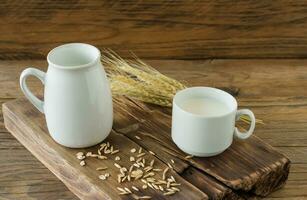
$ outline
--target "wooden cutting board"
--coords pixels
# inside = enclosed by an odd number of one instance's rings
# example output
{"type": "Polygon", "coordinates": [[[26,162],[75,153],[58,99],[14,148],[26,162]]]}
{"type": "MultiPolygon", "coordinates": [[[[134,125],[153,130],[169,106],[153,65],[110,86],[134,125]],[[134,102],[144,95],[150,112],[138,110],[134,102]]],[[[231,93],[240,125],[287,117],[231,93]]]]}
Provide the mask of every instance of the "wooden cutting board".
{"type": "MultiPolygon", "coordinates": [[[[170,110],[148,105],[125,98],[114,99],[114,121],[113,130],[106,141],[121,151],[113,155],[107,155],[108,159],[102,160],[95,158],[86,158],[86,166],[80,166],[79,161],[76,157],[76,152],[96,152],[99,146],[83,149],[71,149],[58,145],[50,136],[46,127],[44,115],[38,111],[25,99],[21,98],[3,104],[3,113],[6,128],[35,156],[66,185],[74,193],[81,199],[132,199],[136,197],[132,194],[120,195],[117,187],[126,187],[138,196],[150,196],[155,199],[239,199],[263,197],[284,185],[288,176],[290,165],[289,159],[254,135],[246,141],[235,140],[231,147],[218,156],[207,158],[186,158],[187,155],[178,149],[171,139],[170,132],[171,119],[170,110]],[[155,160],[154,168],[165,169],[169,164],[172,168],[167,173],[167,177],[174,177],[181,191],[169,196],[164,196],[162,191],[153,188],[141,189],[144,184],[141,180],[117,182],[117,175],[120,171],[114,166],[114,162],[128,168],[131,164],[130,157],[138,154],[129,152],[134,148],[138,151],[141,146],[145,154],[144,159],[148,165],[149,161],[155,160]],[[107,172],[111,176],[106,180],[100,180],[98,176],[107,172]],[[103,166],[109,168],[104,171],[97,171],[96,168],[103,166]],[[136,186],[141,191],[134,191],[131,186],[136,186]],[[121,160],[115,161],[115,156],[119,156],[121,160]],[[149,151],[154,152],[153,156],[149,151]]],[[[156,172],[157,179],[161,178],[162,172],[156,172]]]]}

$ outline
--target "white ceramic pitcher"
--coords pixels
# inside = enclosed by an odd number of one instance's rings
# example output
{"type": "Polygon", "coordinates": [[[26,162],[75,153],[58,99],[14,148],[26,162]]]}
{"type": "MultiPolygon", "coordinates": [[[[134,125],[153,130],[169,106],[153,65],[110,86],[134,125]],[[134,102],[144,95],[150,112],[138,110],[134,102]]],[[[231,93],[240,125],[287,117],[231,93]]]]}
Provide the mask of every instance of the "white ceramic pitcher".
{"type": "Polygon", "coordinates": [[[112,98],[110,89],[106,74],[100,61],[100,51],[95,47],[87,44],[77,43],[73,43],[60,46],[50,51],[47,57],[49,65],[46,73],[34,68],[28,68],[23,71],[20,77],[20,86],[24,94],[35,107],[41,112],[45,114],[48,129],[53,139],[60,144],[68,147],[77,148],[92,146],[100,142],[106,138],[111,131],[113,120],[112,98]],[[44,92],[44,101],[40,100],[30,92],[26,84],[26,78],[31,75],[37,77],[45,85],[44,92]]]}

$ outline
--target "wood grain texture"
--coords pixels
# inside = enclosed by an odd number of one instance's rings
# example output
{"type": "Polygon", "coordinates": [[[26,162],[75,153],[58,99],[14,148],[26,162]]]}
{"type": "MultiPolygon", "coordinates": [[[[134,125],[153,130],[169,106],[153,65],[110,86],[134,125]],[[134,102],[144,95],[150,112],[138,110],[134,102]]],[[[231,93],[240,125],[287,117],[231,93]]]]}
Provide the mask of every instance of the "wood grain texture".
{"type": "MultiPolygon", "coordinates": [[[[260,196],[265,196],[283,185],[288,176],[289,168],[289,161],[285,156],[278,152],[270,146],[264,143],[257,136],[250,136],[252,137],[245,141],[239,140],[234,140],[233,145],[222,154],[213,157],[205,158],[196,157],[188,160],[191,165],[210,175],[229,187],[235,190],[240,190],[250,192],[260,196]]],[[[185,166],[181,169],[179,165],[183,165],[185,154],[178,149],[171,139],[171,115],[163,114],[158,108],[154,109],[150,109],[146,105],[136,101],[133,102],[124,100],[126,101],[116,101],[114,108],[114,123],[113,128],[119,132],[123,133],[136,142],[149,149],[154,149],[164,162],[170,162],[170,158],[176,161],[174,166],[178,173],[182,172],[185,166]],[[124,124],[132,126],[138,125],[135,130],[129,130],[121,131],[124,124]],[[134,137],[137,135],[144,139],[140,141],[134,137]],[[156,148],[158,143],[160,148],[156,148]]]]}
{"type": "MultiPolygon", "coordinates": [[[[182,152],[174,145],[170,138],[170,126],[163,126],[163,122],[170,125],[171,115],[163,114],[157,117],[151,113],[160,111],[156,109],[151,110],[144,104],[140,102],[133,102],[126,98],[122,98],[114,102],[114,123],[127,127],[131,126],[130,119],[138,121],[138,130],[127,131],[122,135],[113,131],[106,140],[121,151],[116,154],[122,158],[118,163],[130,169],[130,149],[134,148],[139,149],[139,144],[146,151],[153,151],[158,159],[155,163],[156,168],[165,169],[169,163],[174,166],[176,173],[171,173],[177,181],[181,183],[180,192],[169,197],[165,197],[160,193],[153,190],[141,191],[142,195],[148,195],[156,199],[205,199],[209,198],[214,199],[237,198],[236,191],[243,191],[260,196],[265,196],[284,185],[289,173],[289,160],[284,156],[254,136],[244,142],[235,141],[233,145],[224,153],[214,157],[185,159],[186,154],[182,152]],[[208,187],[209,194],[203,193],[190,183],[179,176],[187,166],[181,170],[177,164],[180,160],[181,164],[185,162],[201,170],[208,179],[201,179],[208,187]],[[227,186],[234,191],[230,197],[227,186]],[[125,115],[125,120],[116,117],[125,115]],[[221,187],[226,191],[220,194],[221,187]],[[134,138],[137,134],[142,140],[134,138]],[[125,135],[130,134],[129,140],[125,135]],[[171,164],[172,158],[175,164],[171,164]]],[[[95,159],[88,161],[86,167],[81,167],[74,155],[80,151],[86,151],[95,152],[99,147],[84,149],[71,149],[60,146],[54,142],[48,133],[43,114],[40,113],[24,98],[3,103],[3,111],[5,126],[21,143],[61,180],[65,183],[70,190],[82,199],[124,199],[129,198],[118,195],[117,187],[126,187],[131,188],[132,184],[139,188],[143,185],[141,181],[121,184],[117,183],[118,170],[113,164],[115,155],[107,155],[109,159],[103,161],[95,159]],[[111,177],[105,182],[98,179],[99,173],[95,169],[101,165],[107,166],[111,177]]],[[[154,158],[147,152],[147,163],[154,158]]],[[[198,177],[202,174],[195,171],[191,175],[198,177]]],[[[117,125],[113,127],[117,132],[117,125]]],[[[198,182],[194,179],[193,184],[198,182]]],[[[246,197],[250,196],[246,192],[246,197]]]]}
{"type": "Polygon", "coordinates": [[[254,1],[239,0],[235,1],[222,0],[218,1],[210,0],[197,1],[193,0],[179,0],[175,1],[167,0],[133,1],[121,0],[117,1],[97,0],[90,1],[78,0],[55,1],[51,0],[37,0],[25,1],[12,0],[0,2],[0,60],[43,59],[50,49],[63,43],[74,42],[84,42],[93,44],[100,48],[109,47],[127,56],[130,50],[134,51],[137,55],[143,58],[160,59],[192,59],[215,58],[301,58],[307,56],[307,20],[307,2],[302,0],[296,1],[286,0],[268,1],[264,0],[254,1]]]}
{"type": "MultiPolygon", "coordinates": [[[[255,133],[259,137],[287,155],[292,162],[288,182],[283,188],[269,195],[266,199],[303,199],[307,197],[307,165],[306,161],[307,153],[306,136],[307,94],[305,90],[307,86],[307,60],[208,60],[204,61],[149,61],[153,66],[164,73],[177,79],[185,80],[190,85],[201,85],[217,87],[227,89],[235,94],[240,106],[251,108],[255,113],[257,117],[265,121],[265,125],[257,127],[255,133]],[[245,70],[245,66],[249,66],[249,70],[245,70]]],[[[2,160],[0,170],[0,185],[8,187],[0,187],[0,199],[41,199],[45,197],[49,199],[76,199],[62,183],[57,180],[48,170],[19,144],[5,129],[1,119],[0,129],[4,131],[0,135],[0,159],[2,160]],[[46,180],[51,180],[50,184],[45,181],[41,184],[35,184],[36,181],[46,180]],[[9,169],[18,165],[18,173],[9,169]],[[40,173],[41,169],[45,170],[40,173]]],[[[18,79],[20,72],[27,66],[38,66],[41,70],[46,70],[46,61],[1,61],[0,66],[0,93],[1,103],[15,98],[23,96],[19,88],[18,79]]],[[[35,93],[41,93],[42,89],[41,83],[33,78],[28,81],[35,93]]],[[[1,109],[0,115],[2,119],[1,109]]]]}
{"type": "MultiPolygon", "coordinates": [[[[122,184],[117,183],[117,176],[119,170],[114,165],[114,159],[116,155],[122,157],[117,163],[128,168],[131,164],[129,158],[131,154],[130,149],[134,148],[139,149],[138,145],[124,136],[115,132],[111,132],[106,141],[113,145],[115,149],[120,149],[120,152],[115,155],[108,155],[108,160],[87,159],[86,167],[81,167],[76,157],[76,152],[85,151],[95,152],[99,147],[95,146],[87,149],[74,149],[66,148],[57,144],[49,135],[45,124],[43,115],[33,108],[29,102],[25,99],[21,99],[10,102],[4,104],[3,110],[5,118],[5,124],[8,130],[36,157],[51,171],[75,194],[82,199],[133,199],[130,195],[124,196],[119,195],[116,187],[127,187],[131,189],[132,184],[140,189],[143,184],[140,180],[132,183],[126,182],[122,184]],[[102,165],[108,167],[107,171],[112,175],[106,181],[102,181],[97,177],[102,173],[95,169],[102,165]]],[[[165,196],[160,192],[150,189],[136,193],[141,196],[146,195],[152,196],[153,199],[201,199],[199,200],[208,199],[207,195],[185,180],[171,170],[167,174],[173,177],[181,184],[180,188],[181,192],[176,193],[176,195],[169,196],[165,196]]],[[[157,158],[154,167],[164,169],[168,166],[157,158]]],[[[143,152],[146,153],[145,159],[149,162],[155,157],[144,149],[143,152]]]]}
{"type": "Polygon", "coordinates": [[[38,199],[46,199],[56,200],[60,199],[71,200],[77,200],[78,198],[68,190],[66,186],[56,177],[40,162],[27,150],[9,133],[0,133],[1,143],[2,147],[0,151],[1,162],[0,165],[1,170],[0,187],[0,199],[17,200],[22,200],[27,199],[31,200],[38,199]],[[7,139],[4,139],[5,134],[7,139]],[[16,141],[14,146],[14,140],[16,141]]]}

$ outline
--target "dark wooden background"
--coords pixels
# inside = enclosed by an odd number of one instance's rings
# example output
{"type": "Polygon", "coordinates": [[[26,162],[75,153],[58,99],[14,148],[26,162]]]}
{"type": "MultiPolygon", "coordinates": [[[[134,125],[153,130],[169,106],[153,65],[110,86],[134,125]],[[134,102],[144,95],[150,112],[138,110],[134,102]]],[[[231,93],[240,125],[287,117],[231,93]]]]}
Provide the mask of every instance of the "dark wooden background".
{"type": "Polygon", "coordinates": [[[91,1],[79,0],[0,0],[0,60],[33,59],[45,58],[46,53],[52,48],[62,43],[75,42],[83,42],[95,45],[100,48],[109,47],[126,56],[129,50],[134,51],[139,57],[154,59],[193,59],[216,58],[299,58],[307,56],[307,1],[303,0],[256,0],[205,0],[201,1],[189,0],[158,0],[136,1],[122,0],[110,1],[95,0],[91,1]]]}

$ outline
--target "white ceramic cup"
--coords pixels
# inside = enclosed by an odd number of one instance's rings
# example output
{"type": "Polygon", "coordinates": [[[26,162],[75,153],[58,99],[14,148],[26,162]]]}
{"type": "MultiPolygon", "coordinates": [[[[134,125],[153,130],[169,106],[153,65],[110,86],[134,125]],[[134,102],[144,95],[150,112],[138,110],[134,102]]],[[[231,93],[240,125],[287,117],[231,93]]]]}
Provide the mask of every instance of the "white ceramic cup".
{"type": "Polygon", "coordinates": [[[226,92],[219,89],[207,87],[192,87],[179,91],[175,96],[173,100],[172,123],[172,138],[176,145],[183,151],[189,154],[197,156],[206,157],[213,156],[221,153],[227,149],[232,143],[234,136],[240,139],[246,139],[252,135],[255,127],[255,118],[253,112],[247,109],[237,110],[237,102],[234,97],[226,92]],[[227,109],[223,114],[212,116],[208,116],[189,112],[182,108],[184,102],[191,98],[213,98],[226,105],[227,109]],[[240,132],[235,126],[235,121],[239,119],[243,115],[250,116],[251,122],[249,130],[245,133],[240,132]]]}
{"type": "Polygon", "coordinates": [[[100,60],[100,51],[92,45],[79,43],[72,43],[59,46],[49,52],[47,59],[49,65],[46,73],[34,68],[27,68],[21,73],[20,80],[20,85],[21,89],[30,102],[41,112],[45,114],[48,130],[53,139],[60,144],[69,147],[75,148],[88,147],[97,144],[106,138],[109,134],[111,130],[113,121],[113,112],[111,92],[106,74],[100,60]],[[32,92],[27,88],[26,79],[30,76],[34,76],[41,80],[44,85],[44,101],[42,101],[32,94],[32,92]]]}

